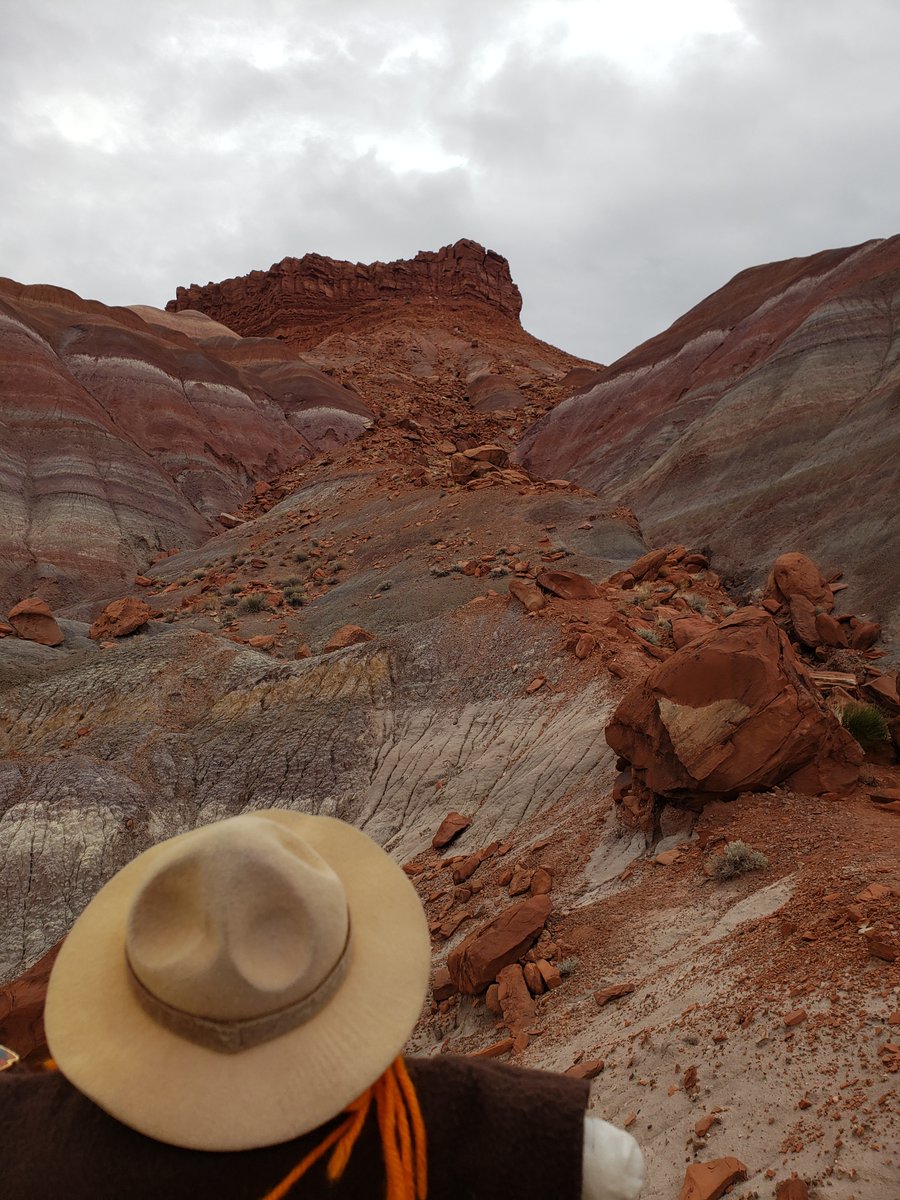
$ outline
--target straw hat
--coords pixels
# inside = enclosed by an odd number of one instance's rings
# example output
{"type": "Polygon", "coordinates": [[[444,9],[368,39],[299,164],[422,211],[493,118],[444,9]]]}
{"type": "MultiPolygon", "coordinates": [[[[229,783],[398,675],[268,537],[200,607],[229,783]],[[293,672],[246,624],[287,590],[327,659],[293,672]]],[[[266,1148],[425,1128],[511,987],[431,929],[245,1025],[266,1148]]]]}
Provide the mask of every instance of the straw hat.
{"type": "Polygon", "coordinates": [[[197,1150],[239,1150],[283,1142],[324,1124],[373,1083],[401,1051],[418,1018],[427,989],[431,951],[426,920],[416,892],[403,872],[377,844],[353,827],[332,818],[274,810],[242,815],[176,837],[147,850],[114,876],[81,914],[59,952],[49,983],[45,1016],[48,1045],[62,1073],[81,1091],[121,1122],[157,1140],[197,1150]]]}

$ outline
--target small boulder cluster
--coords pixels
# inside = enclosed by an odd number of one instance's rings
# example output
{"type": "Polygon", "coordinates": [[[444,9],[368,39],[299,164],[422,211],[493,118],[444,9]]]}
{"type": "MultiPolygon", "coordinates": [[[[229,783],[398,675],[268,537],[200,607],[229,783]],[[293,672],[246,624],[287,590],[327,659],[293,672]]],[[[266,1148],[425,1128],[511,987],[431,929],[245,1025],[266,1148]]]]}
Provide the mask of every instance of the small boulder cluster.
{"type": "Polygon", "coordinates": [[[862,652],[870,650],[881,637],[881,628],[878,623],[849,615],[834,616],[835,594],[848,586],[839,582],[842,572],[834,571],[825,579],[811,558],[799,553],[786,553],[776,559],[768,580],[762,605],[801,649],[815,652],[820,657],[826,657],[828,650],[848,648],[862,652]]]}
{"type": "MultiPolygon", "coordinates": [[[[495,842],[474,853],[444,858],[433,872],[436,880],[447,870],[454,886],[444,885],[426,896],[426,904],[438,904],[430,929],[436,938],[450,937],[474,913],[453,909],[480,893],[485,881],[472,878],[485,863],[500,866],[492,882],[507,890],[513,902],[475,928],[449,953],[446,967],[438,969],[433,980],[433,998],[436,1010],[446,1010],[458,995],[484,995],[487,1008],[499,1018],[510,1034],[483,1052],[492,1055],[526,1048],[536,1012],[536,997],[559,986],[563,978],[553,960],[559,952],[545,927],[551,911],[552,872],[547,865],[530,861],[547,843],[538,844],[519,863],[499,865],[512,847],[495,842]]],[[[433,850],[442,850],[471,824],[469,818],[452,811],[443,821],[432,842],[433,850]]]]}

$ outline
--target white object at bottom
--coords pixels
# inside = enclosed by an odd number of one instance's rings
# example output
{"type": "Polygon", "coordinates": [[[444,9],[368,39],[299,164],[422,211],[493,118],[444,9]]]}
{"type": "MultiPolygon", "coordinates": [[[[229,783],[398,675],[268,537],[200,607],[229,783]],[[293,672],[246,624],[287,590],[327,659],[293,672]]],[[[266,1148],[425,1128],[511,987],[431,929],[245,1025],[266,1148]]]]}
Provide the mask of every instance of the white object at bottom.
{"type": "Polygon", "coordinates": [[[642,1152],[634,1138],[626,1132],[599,1118],[586,1116],[584,1120],[582,1194],[582,1200],[638,1200],[644,1180],[644,1164],[642,1152]]]}

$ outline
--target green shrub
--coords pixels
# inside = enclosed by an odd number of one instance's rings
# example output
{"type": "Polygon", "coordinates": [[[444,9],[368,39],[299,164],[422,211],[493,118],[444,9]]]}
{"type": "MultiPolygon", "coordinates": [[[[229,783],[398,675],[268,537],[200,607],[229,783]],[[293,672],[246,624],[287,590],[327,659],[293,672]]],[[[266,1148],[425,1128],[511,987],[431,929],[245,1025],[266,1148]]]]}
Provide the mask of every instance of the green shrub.
{"type": "Polygon", "coordinates": [[[238,601],[234,596],[225,596],[221,601],[221,605],[224,607],[232,607],[237,605],[238,601]]]}
{"type": "Polygon", "coordinates": [[[266,606],[266,601],[261,595],[251,595],[244,598],[239,605],[239,612],[246,614],[257,613],[263,610],[266,606]]]}
{"type": "Polygon", "coordinates": [[[669,619],[661,617],[657,619],[656,624],[657,628],[665,634],[671,634],[672,629],[672,625],[669,619]]]}
{"type": "Polygon", "coordinates": [[[298,552],[293,556],[295,561],[299,563],[303,563],[307,561],[309,557],[307,553],[303,552],[298,552]]]}
{"type": "Polygon", "coordinates": [[[684,595],[684,599],[691,609],[698,613],[705,614],[707,610],[708,606],[707,600],[701,595],[695,593],[687,592],[684,595]]]}
{"type": "Polygon", "coordinates": [[[765,855],[749,846],[742,841],[736,840],[727,844],[722,855],[714,856],[711,861],[712,873],[716,879],[725,880],[752,871],[768,868],[769,862],[765,855]]]}
{"type": "Polygon", "coordinates": [[[193,571],[191,576],[194,580],[198,580],[203,579],[206,573],[205,569],[200,568],[193,571]]]}
{"type": "Polygon", "coordinates": [[[660,645],[660,637],[656,630],[647,628],[640,628],[636,630],[637,635],[647,642],[657,646],[660,645]]]}
{"type": "Polygon", "coordinates": [[[557,969],[562,977],[566,977],[572,974],[579,964],[579,958],[574,956],[563,959],[556,964],[557,969]]]}
{"type": "Polygon", "coordinates": [[[234,595],[242,591],[242,584],[234,582],[228,585],[227,589],[230,594],[234,595]]]}
{"type": "Polygon", "coordinates": [[[295,608],[303,607],[307,602],[307,598],[305,595],[292,593],[290,596],[286,597],[288,605],[295,608]]]}
{"type": "Polygon", "coordinates": [[[841,723],[863,748],[869,748],[883,741],[889,740],[889,731],[884,716],[876,706],[870,704],[851,702],[846,705],[841,715],[841,723]]]}

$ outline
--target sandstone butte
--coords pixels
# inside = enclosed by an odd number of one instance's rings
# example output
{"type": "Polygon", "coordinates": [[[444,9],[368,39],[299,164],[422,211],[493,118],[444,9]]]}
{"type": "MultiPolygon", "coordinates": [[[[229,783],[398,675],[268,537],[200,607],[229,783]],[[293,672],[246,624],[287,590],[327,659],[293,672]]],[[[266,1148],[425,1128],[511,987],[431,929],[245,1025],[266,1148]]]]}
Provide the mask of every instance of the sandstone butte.
{"type": "Polygon", "coordinates": [[[871,605],[896,624],[900,605],[892,548],[897,544],[896,466],[900,445],[894,400],[900,383],[897,333],[881,298],[900,287],[900,236],[746,269],[671,325],[606,368],[590,389],[573,396],[524,436],[514,459],[545,478],[561,475],[596,490],[603,501],[628,504],[639,512],[644,533],[658,545],[677,539],[711,547],[721,574],[751,571],[761,584],[777,549],[799,549],[824,564],[843,566],[855,606],[871,605]]]}
{"type": "Polygon", "coordinates": [[[433,938],[432,991],[410,1045],[414,1052],[478,1054],[594,1080],[594,1104],[650,1151],[644,1200],[740,1193],[790,1196],[851,1190],[858,1200],[896,1195],[899,945],[897,927],[900,704],[885,585],[889,522],[870,524],[892,427],[879,408],[896,356],[853,391],[890,334],[872,313],[893,278],[890,241],[748,272],[610,372],[534,339],[520,324],[520,296],[503,257],[467,241],[399,263],[362,266],[307,255],[233,281],[179,290],[170,310],[108,308],[55,289],[0,283],[0,354],[20,466],[47,481],[40,495],[3,476],[4,612],[26,599],[42,629],[59,620],[66,638],[47,646],[0,622],[0,1039],[38,1071],[48,1057],[40,1018],[50,956],[72,920],[112,873],[155,839],[260,804],[342,816],[389,847],[422,899],[433,938]],[[838,722],[862,702],[877,706],[878,736],[863,751],[838,722]],[[526,455],[551,435],[585,457],[539,470],[526,455]],[[731,843],[744,842],[751,869],[722,882],[714,873],[731,843]],[[721,498],[724,536],[693,533],[721,498]],[[850,462],[873,467],[864,504],[850,462]],[[791,475],[790,452],[825,464],[791,475]],[[126,647],[115,634],[147,613],[126,647]],[[866,555],[884,529],[878,569],[866,555]]]}

